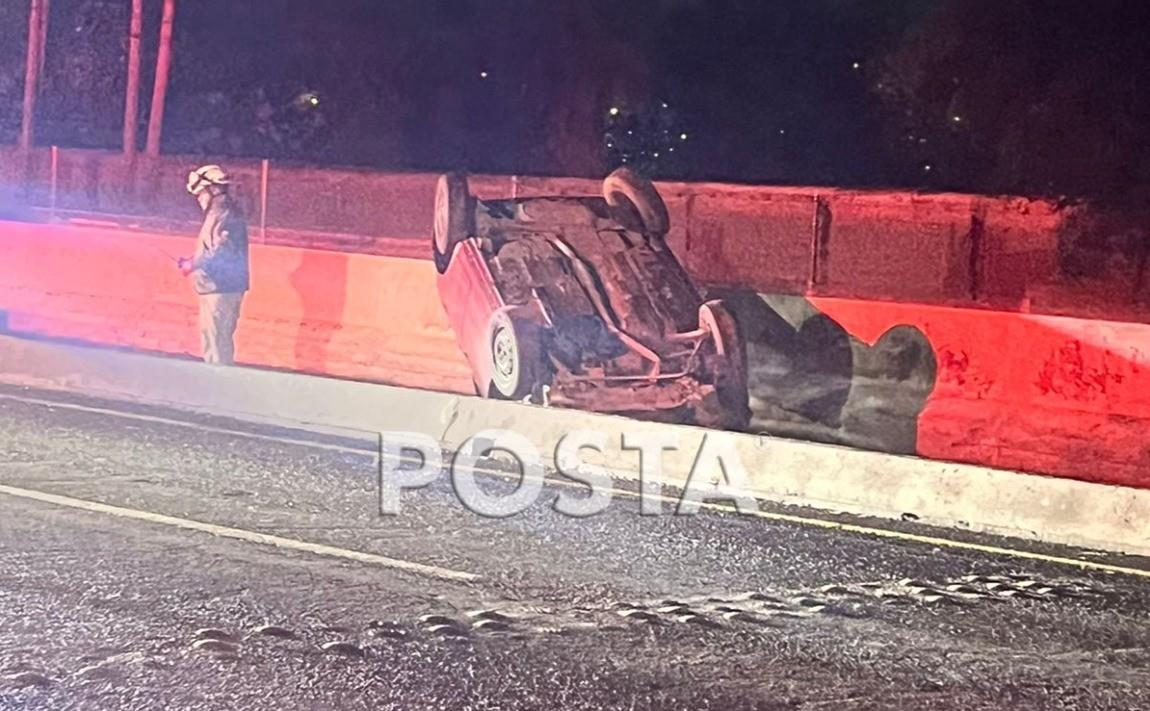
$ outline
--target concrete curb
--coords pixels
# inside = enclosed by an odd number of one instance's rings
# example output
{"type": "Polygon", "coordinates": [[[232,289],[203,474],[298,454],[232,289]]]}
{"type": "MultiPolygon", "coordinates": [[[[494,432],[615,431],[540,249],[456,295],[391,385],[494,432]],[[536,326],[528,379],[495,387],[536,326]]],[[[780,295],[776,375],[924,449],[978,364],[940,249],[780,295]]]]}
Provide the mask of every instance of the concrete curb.
{"type": "Polygon", "coordinates": [[[698,467],[694,484],[707,484],[717,467],[705,472],[695,461],[705,440],[712,451],[737,452],[755,496],[766,500],[891,519],[911,514],[923,523],[1138,555],[1150,555],[1150,491],[863,451],[835,446],[637,421],[622,418],[264,370],[213,367],[194,362],[0,336],[0,382],[230,416],[251,421],[370,432],[414,432],[432,436],[452,450],[483,430],[508,429],[526,437],[550,460],[558,443],[572,431],[605,432],[609,442],[601,457],[584,456],[591,463],[607,466],[620,479],[638,478],[639,452],[622,447],[621,434],[668,436],[679,448],[663,453],[664,480],[683,487],[698,467]]]}

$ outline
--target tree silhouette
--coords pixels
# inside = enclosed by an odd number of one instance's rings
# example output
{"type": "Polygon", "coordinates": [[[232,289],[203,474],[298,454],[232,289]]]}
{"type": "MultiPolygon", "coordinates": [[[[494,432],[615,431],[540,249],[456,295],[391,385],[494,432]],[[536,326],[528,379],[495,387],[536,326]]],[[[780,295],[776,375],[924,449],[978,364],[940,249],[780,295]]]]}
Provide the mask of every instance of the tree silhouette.
{"type": "Polygon", "coordinates": [[[1143,87],[1150,65],[1143,29],[1150,16],[1142,3],[1109,0],[1086,5],[1064,1],[1024,0],[1002,4],[991,0],[953,0],[923,22],[884,62],[873,87],[889,108],[888,141],[901,164],[904,181],[919,177],[935,185],[979,190],[1119,197],[1150,176],[1150,155],[1143,137],[1150,128],[1150,96],[1143,87]]]}

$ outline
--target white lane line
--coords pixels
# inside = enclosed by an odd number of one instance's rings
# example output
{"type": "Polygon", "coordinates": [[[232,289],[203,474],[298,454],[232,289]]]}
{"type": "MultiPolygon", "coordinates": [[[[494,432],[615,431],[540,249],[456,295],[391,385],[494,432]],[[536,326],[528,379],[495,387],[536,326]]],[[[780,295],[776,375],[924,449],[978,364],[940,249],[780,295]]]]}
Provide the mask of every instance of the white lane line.
{"type": "MultiPolygon", "coordinates": [[[[19,396],[2,393],[0,399],[82,412],[109,416],[180,427],[218,434],[241,437],[249,439],[305,446],[312,448],[374,456],[378,454],[378,434],[359,431],[359,435],[371,435],[362,439],[370,448],[362,449],[305,439],[248,432],[164,417],[37,398],[19,396]]],[[[267,424],[266,426],[293,429],[292,425],[267,424]]],[[[296,423],[295,429],[305,428],[309,423],[296,423]]],[[[354,439],[350,435],[342,435],[347,439],[354,439]]],[[[214,415],[218,417],[228,417],[228,415],[214,415]]]]}
{"type": "Polygon", "coordinates": [[[168,526],[282,549],[359,562],[397,570],[417,575],[455,582],[476,582],[481,576],[464,572],[351,550],[276,536],[133,509],[115,506],[6,485],[0,485],[0,494],[37,501],[58,506],[109,515],[121,518],[168,526]]]}
{"type": "MultiPolygon", "coordinates": [[[[760,519],[846,532],[914,543],[1031,560],[1090,571],[1118,574],[1150,579],[1150,570],[1040,553],[1027,550],[988,545],[965,541],[910,533],[889,529],[845,523],[832,520],[756,510],[747,514],[760,519]]],[[[375,456],[375,453],[344,446],[320,443],[307,440],[252,433],[208,426],[180,420],[19,396],[0,394],[0,398],[130,419],[134,419],[265,441],[375,456]]],[[[480,466],[472,467],[474,472],[517,481],[518,475],[480,466]]],[[[739,514],[734,507],[704,501],[700,507],[717,512],[739,514]]],[[[586,484],[549,478],[547,484],[586,490],[586,484]]],[[[614,488],[608,493],[626,498],[640,498],[637,492],[614,488]]],[[[653,497],[667,503],[678,504],[679,500],[673,497],[659,496],[653,497]]]]}

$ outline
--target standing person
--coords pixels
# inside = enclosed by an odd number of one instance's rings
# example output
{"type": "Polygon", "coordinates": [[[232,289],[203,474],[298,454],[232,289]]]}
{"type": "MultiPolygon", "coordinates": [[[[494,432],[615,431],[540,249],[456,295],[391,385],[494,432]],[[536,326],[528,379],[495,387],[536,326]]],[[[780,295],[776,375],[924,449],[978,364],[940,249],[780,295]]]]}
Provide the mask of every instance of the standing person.
{"type": "Polygon", "coordinates": [[[231,177],[218,165],[207,165],[191,172],[188,177],[187,189],[206,214],[193,258],[179,260],[179,267],[184,276],[192,276],[194,289],[199,295],[203,358],[206,363],[230,365],[234,363],[234,337],[244,296],[250,287],[249,253],[247,224],[239,206],[230,192],[231,177]]]}

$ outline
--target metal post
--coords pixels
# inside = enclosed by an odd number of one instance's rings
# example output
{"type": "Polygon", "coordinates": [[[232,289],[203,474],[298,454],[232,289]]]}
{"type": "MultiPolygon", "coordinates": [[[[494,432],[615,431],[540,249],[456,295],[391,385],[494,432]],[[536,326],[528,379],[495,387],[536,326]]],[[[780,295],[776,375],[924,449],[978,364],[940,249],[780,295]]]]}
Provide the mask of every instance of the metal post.
{"type": "Polygon", "coordinates": [[[58,190],[59,152],[58,146],[52,145],[50,151],[51,160],[50,181],[50,215],[54,218],[56,214],[58,190]]]}
{"type": "Polygon", "coordinates": [[[261,162],[260,212],[260,230],[261,242],[267,243],[267,224],[270,160],[265,158],[261,162]]]}
{"type": "Polygon", "coordinates": [[[129,32],[128,70],[125,103],[123,134],[123,151],[126,156],[135,156],[137,149],[136,140],[137,136],[140,70],[140,44],[142,29],[143,0],[132,0],[132,11],[129,32]]]}
{"type": "Polygon", "coordinates": [[[175,0],[164,0],[159,49],[158,52],[156,74],[147,136],[146,153],[151,156],[158,156],[160,152],[166,97],[168,87],[172,55],[172,38],[175,10],[175,0]]]}
{"type": "Polygon", "coordinates": [[[45,27],[44,12],[44,0],[30,0],[30,8],[26,63],[22,121],[19,147],[25,151],[32,147],[34,134],[35,106],[41,69],[41,46],[44,40],[43,33],[45,27]]]}

